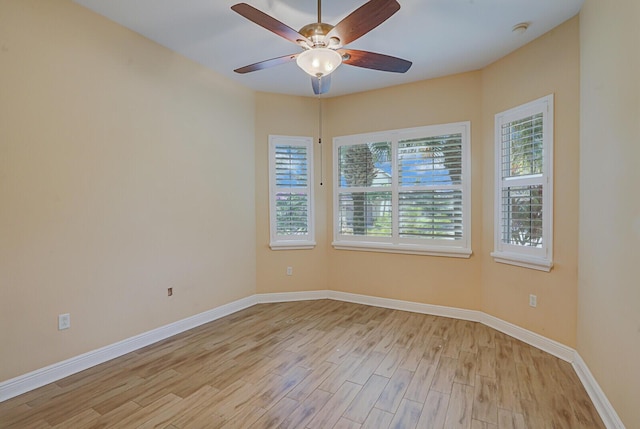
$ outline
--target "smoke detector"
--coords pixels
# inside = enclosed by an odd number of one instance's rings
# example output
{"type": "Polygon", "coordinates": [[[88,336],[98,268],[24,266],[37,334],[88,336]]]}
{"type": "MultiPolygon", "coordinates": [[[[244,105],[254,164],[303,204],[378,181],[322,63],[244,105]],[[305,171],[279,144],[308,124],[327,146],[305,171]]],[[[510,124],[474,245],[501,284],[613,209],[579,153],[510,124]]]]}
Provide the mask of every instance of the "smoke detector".
{"type": "Polygon", "coordinates": [[[528,22],[521,22],[523,23],[519,23],[513,26],[512,31],[513,32],[517,34],[522,34],[526,32],[529,27],[530,23],[528,22]]]}

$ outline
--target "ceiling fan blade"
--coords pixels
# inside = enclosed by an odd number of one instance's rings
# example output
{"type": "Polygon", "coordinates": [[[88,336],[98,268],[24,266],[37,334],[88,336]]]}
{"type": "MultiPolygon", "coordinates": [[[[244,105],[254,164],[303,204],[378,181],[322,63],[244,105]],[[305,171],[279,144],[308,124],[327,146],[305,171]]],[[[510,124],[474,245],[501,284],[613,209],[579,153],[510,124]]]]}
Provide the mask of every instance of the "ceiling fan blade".
{"type": "Polygon", "coordinates": [[[337,37],[340,41],[340,45],[343,46],[354,41],[375,28],[389,18],[400,9],[400,4],[395,0],[370,0],[354,11],[340,22],[327,34],[327,38],[337,37]]]}
{"type": "Polygon", "coordinates": [[[412,62],[400,58],[372,52],[349,49],[341,49],[337,51],[343,56],[343,63],[354,66],[382,71],[401,73],[405,73],[412,66],[412,62]]]}
{"type": "Polygon", "coordinates": [[[237,73],[243,74],[271,67],[276,66],[290,62],[295,60],[298,54],[292,54],[284,56],[270,59],[259,62],[239,68],[233,71],[237,73]]]}
{"type": "Polygon", "coordinates": [[[245,3],[238,3],[230,8],[250,21],[251,21],[276,34],[294,43],[299,44],[301,41],[310,43],[308,39],[292,28],[259,10],[245,3]]]}
{"type": "Polygon", "coordinates": [[[328,92],[330,88],[331,78],[329,74],[328,76],[318,77],[312,77],[312,85],[314,94],[319,95],[323,94],[328,92]]]}

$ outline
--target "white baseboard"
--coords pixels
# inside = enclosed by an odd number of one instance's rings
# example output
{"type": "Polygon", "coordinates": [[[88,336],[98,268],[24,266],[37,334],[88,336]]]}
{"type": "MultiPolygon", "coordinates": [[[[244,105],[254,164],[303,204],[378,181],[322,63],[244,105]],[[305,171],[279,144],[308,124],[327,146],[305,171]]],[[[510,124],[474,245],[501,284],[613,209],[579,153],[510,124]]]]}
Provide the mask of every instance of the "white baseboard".
{"type": "Polygon", "coordinates": [[[259,303],[268,303],[289,302],[311,300],[329,299],[329,291],[325,290],[321,290],[319,291],[306,291],[294,292],[274,293],[258,294],[254,295],[259,303]]]}
{"type": "Polygon", "coordinates": [[[575,350],[560,343],[531,331],[525,329],[488,314],[482,312],[482,316],[479,321],[485,325],[508,335],[539,349],[570,363],[572,362],[575,354],[575,350]]]}
{"type": "Polygon", "coordinates": [[[1,402],[50,383],[121,356],[177,334],[252,306],[258,303],[254,295],[227,304],[135,336],[99,349],[68,359],[0,383],[0,402],[1,402]]]}
{"type": "Polygon", "coordinates": [[[435,305],[385,298],[334,291],[329,291],[329,298],[336,300],[356,303],[379,307],[433,315],[470,321],[479,321],[479,318],[482,313],[478,311],[435,305]]]}
{"type": "Polygon", "coordinates": [[[49,366],[0,383],[0,402],[66,377],[185,331],[260,303],[290,302],[294,301],[328,299],[458,319],[479,322],[571,363],[608,429],[625,429],[624,425],[585,363],[577,352],[571,348],[533,332],[477,310],[471,310],[342,292],[326,290],[315,291],[257,294],[224,305],[102,348],[49,366]]]}
{"type": "Polygon", "coordinates": [[[590,397],[594,405],[605,425],[609,429],[626,429],[621,420],[584,361],[576,350],[572,363],[573,367],[590,397]]]}

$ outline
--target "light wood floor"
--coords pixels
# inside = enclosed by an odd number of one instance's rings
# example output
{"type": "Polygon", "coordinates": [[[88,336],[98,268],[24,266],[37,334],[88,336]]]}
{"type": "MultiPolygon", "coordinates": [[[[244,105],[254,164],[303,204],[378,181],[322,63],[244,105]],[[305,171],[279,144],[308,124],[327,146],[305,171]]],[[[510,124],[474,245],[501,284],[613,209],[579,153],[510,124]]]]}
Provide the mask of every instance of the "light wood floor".
{"type": "Polygon", "coordinates": [[[140,427],[181,428],[430,428],[512,429],[579,428],[605,428],[571,365],[481,324],[328,300],[258,305],[126,355],[0,404],[0,428],[131,428],[140,427]]]}

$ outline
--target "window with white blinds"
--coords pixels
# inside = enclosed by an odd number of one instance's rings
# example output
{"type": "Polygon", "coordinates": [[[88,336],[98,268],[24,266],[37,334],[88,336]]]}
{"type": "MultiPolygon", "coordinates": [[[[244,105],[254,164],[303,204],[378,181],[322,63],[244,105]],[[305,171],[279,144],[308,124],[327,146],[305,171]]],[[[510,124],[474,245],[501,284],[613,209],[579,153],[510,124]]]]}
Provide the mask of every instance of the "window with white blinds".
{"type": "Polygon", "coordinates": [[[270,247],[275,250],[280,249],[306,249],[315,247],[313,218],[313,146],[311,137],[269,136],[270,207],[270,247]]]}
{"type": "Polygon", "coordinates": [[[496,169],[495,224],[495,249],[492,254],[497,261],[547,271],[552,268],[552,202],[553,184],[552,180],[553,136],[553,94],[496,115],[495,126],[496,169]]]}
{"type": "Polygon", "coordinates": [[[339,137],[334,138],[334,247],[340,249],[381,251],[463,257],[471,255],[470,210],[470,122],[458,123],[339,137]]]}

